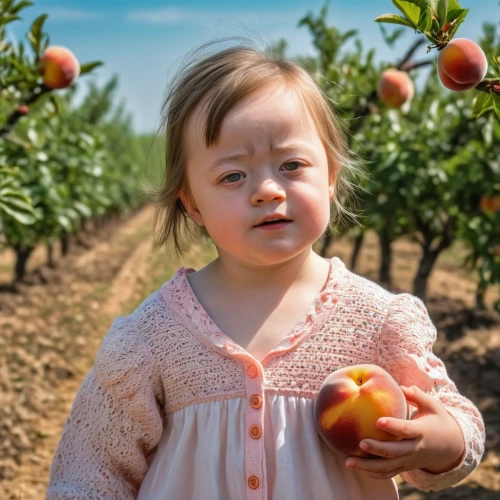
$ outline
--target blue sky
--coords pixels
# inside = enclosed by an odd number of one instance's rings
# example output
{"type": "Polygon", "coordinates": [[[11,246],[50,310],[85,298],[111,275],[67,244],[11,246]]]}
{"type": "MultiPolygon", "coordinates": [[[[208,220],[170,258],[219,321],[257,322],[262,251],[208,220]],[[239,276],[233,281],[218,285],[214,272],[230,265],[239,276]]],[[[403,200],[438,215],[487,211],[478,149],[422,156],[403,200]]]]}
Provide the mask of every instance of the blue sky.
{"type": "MultiPolygon", "coordinates": [[[[85,94],[86,79],[93,79],[99,84],[104,84],[114,72],[118,74],[120,83],[117,100],[125,99],[127,108],[133,115],[135,130],[140,133],[155,132],[159,123],[159,114],[165,87],[180,58],[201,43],[224,36],[252,34],[274,42],[283,37],[289,43],[287,55],[315,54],[307,28],[297,26],[299,19],[309,12],[318,14],[325,0],[257,0],[228,2],[224,0],[34,0],[34,5],[21,12],[22,20],[9,24],[8,38],[26,40],[25,35],[32,21],[41,13],[49,13],[44,29],[49,33],[51,45],[63,45],[71,49],[82,63],[101,59],[105,64],[94,71],[95,75],[82,77],[78,94],[80,98],[85,94]]],[[[372,20],[380,14],[397,11],[390,0],[329,0],[329,23],[345,31],[356,27],[366,48],[376,47],[378,60],[396,61],[416,37],[409,28],[394,51],[383,42],[378,24],[372,20]]],[[[478,39],[485,21],[498,23],[500,16],[499,0],[461,0],[462,7],[471,9],[457,36],[478,39]]],[[[416,55],[416,59],[426,56],[424,47],[416,55]]]]}

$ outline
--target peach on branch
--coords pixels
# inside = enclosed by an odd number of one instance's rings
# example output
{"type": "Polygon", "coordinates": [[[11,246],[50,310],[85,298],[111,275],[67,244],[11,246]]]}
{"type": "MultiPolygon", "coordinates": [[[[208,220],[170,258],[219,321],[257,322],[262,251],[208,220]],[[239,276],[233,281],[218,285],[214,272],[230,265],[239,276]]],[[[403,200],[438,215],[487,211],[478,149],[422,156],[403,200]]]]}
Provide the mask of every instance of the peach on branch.
{"type": "Polygon", "coordinates": [[[41,70],[44,84],[48,87],[54,89],[58,89],[65,88],[72,85],[76,80],[80,73],[80,65],[74,54],[66,48],[61,46],[51,46],[46,49],[41,60],[41,70]]]}
{"type": "Polygon", "coordinates": [[[491,196],[483,195],[480,200],[480,208],[485,212],[490,212],[494,213],[500,211],[500,195],[495,195],[491,196]]]}
{"type": "Polygon", "coordinates": [[[389,68],[383,72],[380,78],[377,91],[380,98],[386,105],[392,108],[399,108],[406,102],[412,99],[414,95],[414,84],[407,72],[398,70],[394,68],[389,68]]]}
{"type": "Polygon", "coordinates": [[[359,364],[336,370],[325,379],[321,387],[314,405],[314,419],[318,433],[329,447],[338,454],[365,457],[374,456],[359,447],[360,441],[368,438],[383,441],[392,441],[399,440],[396,436],[377,428],[376,423],[379,418],[390,417],[406,419],[408,415],[408,404],[401,388],[391,375],[381,367],[371,364],[359,364]]]}
{"type": "Polygon", "coordinates": [[[481,47],[471,40],[464,38],[458,38],[450,41],[440,52],[438,58],[438,74],[443,85],[447,88],[454,91],[463,91],[471,89],[477,86],[484,78],[486,74],[488,65],[486,57],[481,47]]]}

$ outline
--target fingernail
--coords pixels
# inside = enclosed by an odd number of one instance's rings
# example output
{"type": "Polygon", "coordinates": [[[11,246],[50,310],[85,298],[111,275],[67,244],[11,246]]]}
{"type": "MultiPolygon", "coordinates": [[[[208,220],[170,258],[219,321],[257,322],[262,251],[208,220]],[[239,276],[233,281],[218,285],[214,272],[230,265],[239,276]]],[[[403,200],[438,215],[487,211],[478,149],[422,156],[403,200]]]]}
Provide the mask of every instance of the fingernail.
{"type": "Polygon", "coordinates": [[[367,450],[369,446],[368,445],[366,442],[362,441],[359,446],[360,446],[361,449],[366,450],[367,450]]]}
{"type": "Polygon", "coordinates": [[[354,467],[355,465],[355,464],[354,460],[347,460],[346,465],[348,467],[354,467]]]}
{"type": "Polygon", "coordinates": [[[387,420],[383,418],[379,420],[379,425],[386,426],[387,424],[387,420]]]}

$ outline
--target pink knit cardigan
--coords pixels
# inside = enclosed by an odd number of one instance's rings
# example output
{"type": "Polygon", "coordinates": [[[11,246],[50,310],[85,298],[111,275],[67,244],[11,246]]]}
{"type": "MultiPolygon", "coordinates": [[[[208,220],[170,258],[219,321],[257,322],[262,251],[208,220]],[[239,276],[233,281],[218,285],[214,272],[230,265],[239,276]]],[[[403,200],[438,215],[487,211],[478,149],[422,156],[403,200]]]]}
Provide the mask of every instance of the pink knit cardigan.
{"type": "Polygon", "coordinates": [[[401,476],[421,490],[439,490],[457,484],[477,466],[484,451],[484,426],[480,413],[470,401],[458,393],[443,364],[431,351],[437,333],[421,300],[407,293],[392,294],[374,283],[347,270],[338,258],[332,257],[328,282],[293,328],[271,352],[258,361],[220,330],[198,301],[185,276],[195,270],[181,267],[171,279],[146,299],[129,317],[116,317],[99,350],[94,365],[77,394],[52,463],[47,499],[227,499],[397,499],[398,495],[395,480],[371,480],[366,473],[344,467],[345,460],[331,452],[319,438],[313,423],[313,404],[323,380],[334,370],[350,365],[370,362],[384,367],[401,385],[417,385],[423,390],[435,394],[460,426],[467,446],[463,460],[455,469],[439,475],[416,470],[401,476]]]}

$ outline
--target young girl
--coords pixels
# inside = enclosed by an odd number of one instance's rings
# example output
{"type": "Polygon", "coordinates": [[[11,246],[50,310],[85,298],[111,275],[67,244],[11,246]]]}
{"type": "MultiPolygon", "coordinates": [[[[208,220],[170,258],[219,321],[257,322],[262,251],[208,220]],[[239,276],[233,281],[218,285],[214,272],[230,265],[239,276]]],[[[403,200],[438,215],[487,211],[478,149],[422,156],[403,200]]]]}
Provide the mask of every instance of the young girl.
{"type": "Polygon", "coordinates": [[[166,140],[166,177],[160,193],[155,227],[162,226],[157,244],[172,242],[180,253],[195,239],[182,229],[197,227],[214,242],[218,257],[200,270],[182,267],[129,316],[116,318],[99,349],[94,365],[77,394],[52,463],[47,499],[193,499],[212,500],[269,499],[304,500],[397,499],[396,474],[424,491],[451,487],[472,472],[482,457],[485,437],[482,417],[474,405],[458,393],[443,364],[431,351],[437,333],[421,300],[407,293],[393,294],[348,270],[338,257],[324,259],[311,249],[333,219],[347,212],[344,205],[354,186],[350,179],[357,170],[337,120],[327,100],[306,71],[289,60],[276,59],[252,47],[234,46],[189,61],[173,80],[163,108],[166,140]],[[317,434],[313,416],[314,403],[323,380],[336,369],[362,363],[377,364],[390,372],[403,389],[407,400],[418,409],[411,420],[380,419],[377,425],[401,439],[389,443],[365,439],[361,444],[374,458],[343,457],[333,453],[317,434]]]}

